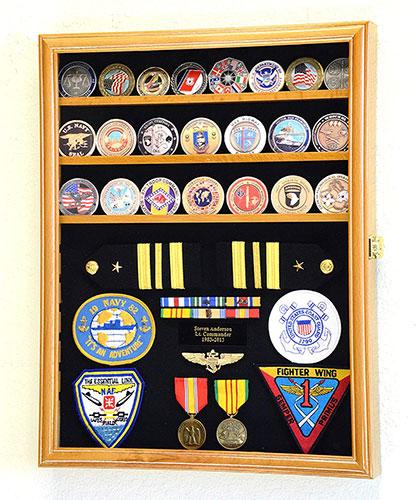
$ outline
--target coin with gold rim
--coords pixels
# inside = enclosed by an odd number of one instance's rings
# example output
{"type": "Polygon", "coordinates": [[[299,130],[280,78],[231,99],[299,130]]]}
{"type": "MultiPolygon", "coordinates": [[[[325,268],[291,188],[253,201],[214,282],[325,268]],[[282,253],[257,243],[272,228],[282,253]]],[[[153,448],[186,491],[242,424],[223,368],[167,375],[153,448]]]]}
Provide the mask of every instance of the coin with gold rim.
{"type": "Polygon", "coordinates": [[[215,154],[218,150],[222,141],[222,137],[221,130],[215,122],[207,118],[200,117],[202,118],[196,118],[188,122],[184,127],[181,133],[181,146],[186,154],[215,154]]]}
{"type": "Polygon", "coordinates": [[[281,178],[273,187],[271,193],[271,201],[274,208],[278,213],[307,213],[311,208],[313,203],[314,197],[313,189],[308,181],[302,177],[293,175],[281,178]]]}
{"type": "Polygon", "coordinates": [[[224,192],[220,183],[211,177],[201,176],[190,181],[185,187],[182,194],[182,200],[185,211],[189,214],[217,214],[221,209],[224,202],[224,192]]]}
{"type": "Polygon", "coordinates": [[[131,94],[135,86],[135,78],[133,73],[130,68],[123,64],[111,64],[102,71],[99,77],[99,87],[100,91],[103,96],[127,96],[131,94]]]}
{"type": "Polygon", "coordinates": [[[322,84],[324,76],[324,72],[320,63],[316,59],[305,57],[296,60],[291,63],[286,72],[285,78],[287,87],[292,91],[298,91],[315,90],[319,89],[322,84]]]}
{"type": "Polygon", "coordinates": [[[323,213],[344,213],[348,211],[349,207],[349,199],[348,176],[336,173],[328,176],[321,180],[317,186],[315,192],[315,202],[319,210],[323,213]]]}
{"type": "Polygon", "coordinates": [[[205,443],[206,439],[206,430],[203,424],[197,419],[192,416],[191,418],[187,419],[181,423],[178,429],[178,439],[182,446],[186,449],[195,450],[200,448],[205,443]]]}
{"type": "Polygon", "coordinates": [[[159,67],[151,67],[144,70],[138,77],[136,86],[138,94],[143,95],[165,95],[170,87],[170,78],[168,73],[163,69],[159,67]]]}

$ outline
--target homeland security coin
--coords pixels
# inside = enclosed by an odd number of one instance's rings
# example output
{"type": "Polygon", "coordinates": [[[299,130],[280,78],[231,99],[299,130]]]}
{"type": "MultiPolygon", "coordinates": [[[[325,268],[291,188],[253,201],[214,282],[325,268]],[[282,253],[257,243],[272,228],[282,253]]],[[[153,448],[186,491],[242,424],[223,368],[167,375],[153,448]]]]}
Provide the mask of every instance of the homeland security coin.
{"type": "Polygon", "coordinates": [[[135,78],[133,72],[125,64],[111,64],[102,71],[99,77],[99,87],[100,91],[103,96],[127,96],[131,94],[135,86],[135,78]]]}
{"type": "Polygon", "coordinates": [[[290,114],[291,115],[283,115],[275,120],[270,127],[268,137],[269,144],[273,151],[278,152],[303,152],[309,147],[311,136],[310,128],[307,122],[299,116],[290,114]]]}
{"type": "Polygon", "coordinates": [[[80,61],[72,62],[64,66],[60,71],[58,79],[60,95],[64,97],[86,97],[91,95],[95,90],[97,82],[97,77],[92,67],[88,64],[80,61]]]}
{"type": "Polygon", "coordinates": [[[242,61],[229,57],[215,63],[209,75],[209,87],[212,92],[217,94],[240,93],[246,89],[249,75],[246,66],[242,61]]]}
{"type": "Polygon", "coordinates": [[[179,208],[181,197],[179,189],[175,183],[169,179],[162,177],[150,179],[142,188],[141,193],[140,206],[145,215],[170,215],[175,213],[179,208]]]}
{"type": "Polygon", "coordinates": [[[136,133],[132,126],[127,122],[121,119],[111,119],[103,124],[97,132],[96,146],[100,154],[104,156],[121,156],[130,155],[135,148],[136,144],[136,133]]]}
{"type": "Polygon", "coordinates": [[[198,177],[189,182],[185,187],[182,194],[183,207],[188,214],[217,214],[222,208],[224,201],[224,192],[220,183],[211,177],[201,176],[203,177],[198,177]]]}
{"type": "Polygon", "coordinates": [[[92,215],[97,209],[99,201],[99,196],[96,187],[88,180],[80,178],[75,178],[66,182],[61,188],[59,194],[59,205],[61,213],[65,215],[92,215]]]}
{"type": "Polygon", "coordinates": [[[318,152],[329,152],[344,151],[348,149],[348,140],[349,136],[348,123],[348,117],[339,113],[332,113],[323,116],[314,125],[312,133],[312,141],[318,152]]]}
{"type": "Polygon", "coordinates": [[[111,448],[119,446],[129,433],[137,418],[141,405],[144,388],[144,382],[142,378],[134,368],[128,369],[96,369],[86,370],[81,373],[73,385],[77,409],[82,422],[95,440],[104,447],[111,448]]]}
{"type": "Polygon", "coordinates": [[[144,123],[140,128],[138,132],[138,145],[139,149],[143,155],[158,155],[173,154],[177,148],[179,139],[178,131],[177,130],[173,123],[163,118],[153,118],[144,123]]]}
{"type": "Polygon", "coordinates": [[[222,134],[217,124],[209,118],[196,118],[188,122],[184,127],[181,133],[181,139],[180,139],[182,148],[186,154],[215,154],[218,150],[222,141],[222,134]]]}
{"type": "Polygon", "coordinates": [[[140,195],[138,187],[129,179],[119,178],[112,180],[106,184],[101,193],[100,198],[101,207],[107,215],[130,215],[134,214],[138,211],[140,200],[140,195]]]}
{"type": "Polygon", "coordinates": [[[348,211],[349,207],[348,180],[348,176],[336,173],[338,174],[331,174],[320,181],[315,190],[315,202],[319,210],[323,213],[344,213],[348,211]]]}
{"type": "Polygon", "coordinates": [[[172,89],[175,94],[183,94],[187,95],[196,94],[200,94],[204,92],[207,86],[208,79],[205,69],[200,65],[194,62],[187,62],[180,65],[174,72],[171,78],[171,83],[172,89]]]}
{"type": "Polygon", "coordinates": [[[269,328],[270,340],[277,351],[291,362],[307,364],[320,362],[329,356],[335,349],[339,341],[341,333],[341,321],[337,310],[331,301],[323,295],[317,292],[309,290],[297,290],[286,294],[277,301],[273,307],[269,319],[269,328]]]}
{"type": "Polygon", "coordinates": [[[285,81],[285,74],[283,68],[276,62],[269,60],[258,62],[251,70],[249,77],[249,86],[253,92],[277,92],[282,89],[285,81]]]}
{"type": "Polygon", "coordinates": [[[224,139],[226,147],[230,153],[258,153],[262,151],[266,142],[266,131],[264,125],[257,119],[251,116],[241,116],[232,121],[225,130],[224,139]]]}
{"type": "Polygon", "coordinates": [[[72,120],[65,123],[59,130],[59,150],[61,155],[66,156],[88,156],[92,154],[95,148],[95,142],[96,138],[94,129],[86,122],[79,120],[72,120]]]}
{"type": "Polygon", "coordinates": [[[247,177],[242,177],[233,182],[228,189],[226,198],[229,209],[234,214],[248,214],[246,215],[260,214],[264,212],[268,203],[268,191],[264,183],[260,180],[254,177],[246,176],[247,177]]]}
{"type": "Polygon", "coordinates": [[[130,364],[145,356],[152,346],[155,336],[155,323],[151,311],[144,302],[132,296],[123,294],[115,293],[111,294],[103,294],[91,297],[81,305],[75,314],[73,322],[73,336],[78,349],[88,358],[101,364],[114,365],[130,364]]]}
{"type": "Polygon", "coordinates": [[[349,67],[348,58],[340,58],[333,61],[326,67],[324,75],[324,82],[326,86],[329,90],[340,89],[348,89],[349,83],[349,67]]]}
{"type": "Polygon", "coordinates": [[[157,67],[151,67],[144,70],[139,76],[137,80],[136,88],[139,95],[165,95],[169,89],[170,83],[170,78],[168,74],[164,69],[157,67]]]}
{"type": "Polygon", "coordinates": [[[308,213],[312,206],[314,197],[313,190],[309,182],[302,177],[291,175],[281,178],[273,187],[271,193],[271,201],[274,208],[278,213],[308,213]]]}
{"type": "Polygon", "coordinates": [[[297,90],[301,91],[310,90],[318,90],[323,81],[323,68],[319,62],[312,58],[300,58],[291,63],[286,72],[285,78],[287,86],[291,91],[297,90]]]}

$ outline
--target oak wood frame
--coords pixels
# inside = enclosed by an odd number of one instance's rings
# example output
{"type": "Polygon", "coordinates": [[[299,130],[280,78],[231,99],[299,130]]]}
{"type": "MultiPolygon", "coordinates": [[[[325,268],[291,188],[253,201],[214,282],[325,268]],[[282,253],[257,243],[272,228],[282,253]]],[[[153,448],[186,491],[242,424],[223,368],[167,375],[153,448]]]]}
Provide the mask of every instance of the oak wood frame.
{"type": "MultiPolygon", "coordinates": [[[[374,167],[375,32],[375,26],[367,21],[335,24],[221,29],[132,33],[40,35],[41,117],[41,171],[42,181],[41,210],[41,344],[39,464],[43,466],[60,466],[176,468],[287,473],[372,478],[379,472],[379,456],[375,316],[375,263],[368,258],[368,238],[375,232],[374,167]],[[306,44],[310,43],[348,43],[350,64],[349,113],[350,126],[349,173],[350,183],[350,211],[347,217],[349,232],[349,326],[351,378],[352,457],[274,453],[188,450],[70,448],[59,446],[59,435],[60,285],[60,223],[69,221],[57,214],[60,166],[71,162],[59,157],[58,150],[59,107],[72,101],[58,98],[58,54],[68,52],[167,50],[174,49],[306,44]]],[[[126,104],[146,104],[144,97],[125,98],[126,104]]],[[[280,95],[282,99],[308,98],[296,92],[280,95]]],[[[218,96],[204,95],[197,98],[204,102],[222,100],[218,96]]],[[[167,96],[165,103],[180,101],[181,96],[167,96]]],[[[103,101],[100,105],[108,105],[113,102],[106,98],[90,98],[103,101]]],[[[320,90],[313,98],[323,98],[320,90]]],[[[254,94],[246,99],[262,99],[254,94]]]]}

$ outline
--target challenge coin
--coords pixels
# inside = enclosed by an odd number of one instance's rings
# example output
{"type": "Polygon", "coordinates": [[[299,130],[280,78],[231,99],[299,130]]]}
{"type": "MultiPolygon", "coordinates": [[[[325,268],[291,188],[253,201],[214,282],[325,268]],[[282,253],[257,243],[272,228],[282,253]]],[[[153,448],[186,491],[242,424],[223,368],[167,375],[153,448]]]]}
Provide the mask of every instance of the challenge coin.
{"type": "Polygon", "coordinates": [[[273,187],[271,193],[271,201],[274,208],[278,213],[308,213],[313,204],[314,196],[313,190],[310,184],[307,180],[299,176],[292,175],[281,178],[273,187]]]}
{"type": "Polygon", "coordinates": [[[224,139],[226,147],[230,153],[258,153],[262,151],[266,142],[266,131],[264,125],[257,119],[251,116],[241,116],[232,121],[225,130],[224,139]]]}
{"type": "Polygon", "coordinates": [[[88,156],[92,154],[95,148],[95,131],[88,123],[80,120],[72,120],[65,123],[59,130],[59,151],[62,156],[88,156]]]}
{"type": "Polygon", "coordinates": [[[59,194],[59,207],[62,214],[67,215],[92,215],[97,209],[99,201],[99,196],[96,187],[88,180],[80,178],[75,178],[66,182],[61,188],[59,194]]]}
{"type": "Polygon", "coordinates": [[[219,127],[215,122],[207,118],[195,118],[187,123],[182,130],[180,140],[183,151],[187,154],[213,154],[217,152],[222,142],[222,135],[219,127]]]}
{"type": "Polygon", "coordinates": [[[183,207],[188,214],[217,214],[222,208],[224,201],[224,192],[220,183],[211,177],[202,176],[191,180],[185,187],[182,194],[183,207]]]}
{"type": "Polygon", "coordinates": [[[337,173],[329,175],[320,181],[315,190],[315,202],[319,210],[323,213],[344,213],[348,211],[349,207],[349,197],[348,178],[346,175],[337,173]]]}
{"type": "Polygon", "coordinates": [[[311,136],[311,131],[307,122],[302,118],[296,115],[283,115],[275,120],[270,127],[268,138],[269,144],[273,151],[278,152],[303,152],[309,147],[311,136]]]}
{"type": "Polygon", "coordinates": [[[151,348],[155,337],[155,323],[152,313],[146,304],[133,296],[116,293],[93,296],[82,304],[75,314],[73,322],[73,338],[79,350],[88,358],[98,363],[109,365],[120,365],[132,363],[145,356],[151,348]]]}
{"type": "Polygon", "coordinates": [[[323,68],[319,62],[312,58],[300,58],[291,63],[286,72],[285,78],[287,86],[291,91],[300,90],[298,91],[313,90],[318,90],[323,81],[323,68]]]}
{"type": "Polygon", "coordinates": [[[269,331],[270,339],[275,349],[290,362],[307,364],[320,362],[328,357],[335,349],[339,341],[341,333],[341,321],[337,310],[332,302],[325,296],[320,293],[309,290],[297,290],[286,294],[277,301],[273,307],[269,319],[269,331]]]}
{"type": "Polygon", "coordinates": [[[60,95],[64,97],[86,97],[91,95],[95,90],[97,82],[97,77],[92,67],[88,64],[80,61],[72,62],[64,66],[60,71],[58,79],[60,95]]]}
{"type": "Polygon", "coordinates": [[[130,215],[134,214],[138,211],[140,200],[140,195],[138,187],[129,179],[119,178],[112,180],[106,184],[101,193],[100,198],[101,207],[107,215],[130,215]]]}
{"type": "Polygon", "coordinates": [[[207,86],[208,78],[205,69],[200,65],[194,62],[187,62],[180,65],[174,72],[171,78],[171,83],[172,89],[175,94],[183,94],[187,95],[196,94],[200,94],[204,92],[207,86]]]}
{"type": "Polygon", "coordinates": [[[153,118],[144,123],[140,128],[138,132],[138,147],[142,154],[147,155],[158,155],[173,154],[177,148],[179,140],[178,132],[173,123],[163,118],[153,118]]]}
{"type": "Polygon", "coordinates": [[[312,133],[312,141],[317,151],[322,152],[331,152],[344,151],[348,149],[348,143],[349,133],[347,116],[339,113],[332,113],[323,116],[314,125],[312,133]]]}
{"type": "Polygon", "coordinates": [[[136,88],[139,95],[165,95],[169,89],[170,83],[170,78],[168,74],[164,69],[157,67],[151,67],[144,70],[139,76],[137,80],[136,88]]]}
{"type": "Polygon", "coordinates": [[[246,89],[248,81],[249,75],[248,71],[245,65],[242,61],[229,57],[215,63],[209,75],[209,87],[212,92],[217,94],[240,93],[246,89]]]}
{"type": "Polygon", "coordinates": [[[170,215],[175,213],[179,208],[181,197],[178,186],[172,180],[162,177],[149,180],[142,188],[141,193],[140,206],[145,215],[170,215]]]}
{"type": "Polygon", "coordinates": [[[246,176],[238,179],[231,184],[227,192],[227,203],[231,213],[236,214],[248,214],[246,215],[260,214],[264,212],[268,203],[268,191],[264,183],[260,180],[254,177],[246,176]]]}
{"type": "Polygon", "coordinates": [[[348,89],[349,83],[349,67],[348,58],[339,58],[334,60],[326,67],[324,75],[324,82],[326,86],[329,90],[340,89],[348,89]]]}
{"type": "Polygon", "coordinates": [[[135,78],[133,72],[125,64],[111,64],[102,71],[99,77],[99,87],[100,91],[103,96],[127,96],[131,94],[135,86],[135,78]]]}
{"type": "Polygon", "coordinates": [[[266,60],[258,63],[251,69],[249,77],[249,86],[253,92],[276,92],[282,90],[285,80],[285,74],[283,69],[276,61],[266,60]]]}
{"type": "Polygon", "coordinates": [[[119,119],[111,119],[103,124],[98,131],[96,142],[97,148],[100,154],[104,156],[121,156],[130,155],[136,146],[136,133],[132,126],[126,121],[119,119]]]}

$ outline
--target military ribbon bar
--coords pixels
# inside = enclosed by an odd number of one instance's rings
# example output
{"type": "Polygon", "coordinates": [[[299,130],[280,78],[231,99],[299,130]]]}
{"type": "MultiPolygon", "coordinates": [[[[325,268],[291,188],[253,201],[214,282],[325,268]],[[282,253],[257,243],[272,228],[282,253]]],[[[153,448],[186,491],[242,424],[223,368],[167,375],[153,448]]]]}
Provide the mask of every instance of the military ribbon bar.
{"type": "Polygon", "coordinates": [[[175,395],[178,402],[189,415],[195,415],[201,411],[208,403],[208,397],[207,378],[181,378],[177,377],[174,379],[175,383],[175,395]]]}
{"type": "Polygon", "coordinates": [[[172,308],[187,307],[193,308],[194,307],[221,307],[260,307],[261,303],[261,297],[242,297],[235,296],[231,297],[207,296],[192,296],[190,297],[162,297],[160,300],[160,306],[172,308]]]}
{"type": "Polygon", "coordinates": [[[256,308],[249,309],[239,308],[221,309],[211,308],[161,308],[160,317],[166,319],[258,319],[260,316],[260,310],[256,308]]]}
{"type": "Polygon", "coordinates": [[[230,416],[236,415],[240,407],[248,400],[249,392],[249,381],[245,379],[229,379],[225,380],[214,380],[215,396],[216,400],[221,408],[230,416]]]}

